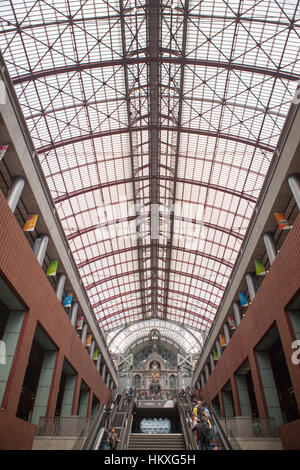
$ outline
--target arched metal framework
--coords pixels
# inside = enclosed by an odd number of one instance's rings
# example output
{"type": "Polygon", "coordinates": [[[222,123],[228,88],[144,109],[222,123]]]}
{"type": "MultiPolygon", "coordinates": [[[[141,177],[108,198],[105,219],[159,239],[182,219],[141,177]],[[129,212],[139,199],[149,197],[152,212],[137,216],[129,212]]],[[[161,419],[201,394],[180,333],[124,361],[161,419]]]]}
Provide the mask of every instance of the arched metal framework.
{"type": "MultiPolygon", "coordinates": [[[[299,0],[164,0],[106,0],[2,0],[0,4],[1,26],[0,45],[37,150],[42,168],[97,319],[105,334],[118,329],[125,342],[127,325],[152,320],[178,323],[187,330],[207,331],[215,315],[251,217],[299,79],[299,37],[300,19],[299,0]]],[[[137,327],[131,341],[137,341],[137,327]]],[[[178,334],[173,330],[174,341],[178,334]]]]}

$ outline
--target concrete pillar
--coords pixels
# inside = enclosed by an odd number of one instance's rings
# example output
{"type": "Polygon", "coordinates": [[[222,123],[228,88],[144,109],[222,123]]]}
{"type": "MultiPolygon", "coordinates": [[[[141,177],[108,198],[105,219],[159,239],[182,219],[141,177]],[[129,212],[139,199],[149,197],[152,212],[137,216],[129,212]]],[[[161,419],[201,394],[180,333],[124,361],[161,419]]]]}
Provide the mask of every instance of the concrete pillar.
{"type": "Polygon", "coordinates": [[[228,323],[224,323],[223,327],[224,331],[224,332],[226,343],[227,346],[230,340],[230,335],[229,328],[227,324],[228,323]]]}
{"type": "Polygon", "coordinates": [[[52,380],[56,357],[57,351],[47,350],[44,353],[44,357],[41,370],[38,387],[35,399],[32,417],[31,422],[33,424],[38,425],[40,417],[46,416],[48,402],[52,380]]]}
{"type": "Polygon", "coordinates": [[[214,367],[215,367],[214,362],[213,354],[211,352],[210,355],[210,360],[211,372],[213,371],[214,367]]]}
{"type": "Polygon", "coordinates": [[[236,322],[236,327],[238,327],[242,319],[242,313],[241,315],[240,304],[239,306],[238,302],[233,302],[233,306],[235,322],[236,322]]]}
{"type": "Polygon", "coordinates": [[[4,360],[0,365],[0,404],[2,401],[6,388],[7,383],[9,378],[12,365],[14,360],[19,338],[23,324],[25,312],[11,311],[8,318],[5,328],[4,333],[2,340],[5,345],[5,356],[4,360]]]}
{"type": "Polygon", "coordinates": [[[110,377],[110,373],[108,372],[106,379],[106,384],[109,389],[110,377]]]}
{"type": "Polygon", "coordinates": [[[269,417],[275,419],[276,425],[278,427],[284,424],[283,417],[281,409],[276,385],[268,351],[257,351],[256,353],[261,379],[262,384],[268,411],[269,417]]]}
{"type": "Polygon", "coordinates": [[[88,328],[88,324],[86,323],[84,323],[82,331],[82,334],[81,339],[83,344],[85,345],[86,341],[88,328]]]}
{"type": "Polygon", "coordinates": [[[102,375],[103,380],[105,381],[105,376],[106,368],[106,364],[103,364],[102,371],[101,375],[102,375]]]}
{"type": "Polygon", "coordinates": [[[40,234],[37,238],[35,242],[33,250],[35,255],[36,255],[37,260],[42,267],[44,260],[49,240],[49,236],[45,234],[40,234]]]}
{"type": "Polygon", "coordinates": [[[202,390],[205,386],[205,383],[204,376],[202,373],[200,377],[201,386],[202,390]]]}
{"type": "Polygon", "coordinates": [[[234,374],[233,373],[230,380],[232,389],[232,395],[234,411],[235,416],[240,416],[241,414],[239,399],[238,391],[237,389],[237,385],[234,374]]]}
{"type": "Polygon", "coordinates": [[[101,363],[101,358],[102,356],[100,352],[99,351],[98,359],[97,357],[96,367],[99,373],[100,373],[101,363]]]}
{"type": "Polygon", "coordinates": [[[239,400],[241,415],[244,416],[252,416],[252,413],[250,400],[248,388],[247,384],[246,375],[236,375],[236,382],[239,400]]]}
{"type": "Polygon", "coordinates": [[[66,275],[62,273],[59,273],[57,276],[56,293],[57,296],[60,302],[61,302],[62,297],[64,289],[64,287],[66,279],[66,275]]]}
{"type": "Polygon", "coordinates": [[[78,302],[73,302],[72,305],[70,313],[71,324],[72,324],[75,329],[76,324],[78,309],[79,305],[78,302]]]}
{"type": "Polygon", "coordinates": [[[257,358],[254,350],[250,350],[249,353],[248,358],[250,366],[251,374],[253,382],[254,391],[259,415],[259,418],[268,418],[268,412],[264,394],[262,387],[261,378],[257,361],[257,358]]]}
{"type": "Polygon", "coordinates": [[[95,347],[95,340],[93,339],[91,343],[90,352],[90,357],[93,358],[95,347]]]}
{"type": "Polygon", "coordinates": [[[207,364],[205,364],[205,371],[206,383],[209,379],[209,369],[207,364]]]}
{"type": "Polygon", "coordinates": [[[288,178],[288,183],[290,187],[291,191],[296,202],[299,210],[300,210],[300,175],[295,173],[295,174],[290,175],[288,178]]]}
{"type": "Polygon", "coordinates": [[[248,288],[249,294],[251,301],[254,299],[256,293],[258,288],[256,279],[254,274],[252,273],[247,273],[246,276],[246,280],[248,288]]]}
{"type": "Polygon", "coordinates": [[[271,266],[277,255],[273,234],[270,232],[268,232],[263,235],[263,239],[268,256],[270,264],[271,266]]]}
{"type": "Polygon", "coordinates": [[[216,347],[219,360],[221,357],[221,353],[222,355],[221,350],[221,348],[219,340],[216,341],[216,347]]]}
{"type": "Polygon", "coordinates": [[[13,213],[14,213],[17,206],[22,193],[23,189],[25,185],[25,179],[19,176],[17,176],[12,179],[12,183],[7,196],[7,202],[13,213]]]}
{"type": "Polygon", "coordinates": [[[224,390],[222,391],[224,407],[225,415],[227,417],[233,417],[235,416],[233,403],[231,391],[224,390]]]}
{"type": "Polygon", "coordinates": [[[79,404],[78,412],[78,416],[83,417],[87,417],[88,415],[89,402],[90,392],[89,390],[85,390],[81,389],[80,393],[79,404]]]}

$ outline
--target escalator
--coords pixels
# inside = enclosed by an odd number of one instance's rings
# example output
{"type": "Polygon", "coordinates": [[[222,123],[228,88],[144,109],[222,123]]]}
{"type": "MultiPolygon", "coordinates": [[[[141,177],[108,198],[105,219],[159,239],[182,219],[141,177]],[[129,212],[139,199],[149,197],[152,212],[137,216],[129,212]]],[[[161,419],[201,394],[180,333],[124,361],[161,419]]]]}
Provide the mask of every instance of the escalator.
{"type": "Polygon", "coordinates": [[[72,450],[100,450],[103,446],[103,444],[107,437],[108,431],[114,427],[118,433],[123,429],[128,411],[127,406],[124,402],[124,394],[114,394],[112,401],[113,405],[112,409],[102,406],[95,418],[92,426],[87,436],[79,436],[72,450]]]}
{"type": "MultiPolygon", "coordinates": [[[[210,423],[209,432],[211,439],[217,441],[218,450],[234,450],[226,434],[221,425],[218,417],[212,405],[208,403],[207,407],[208,411],[208,416],[210,423]]],[[[189,392],[185,391],[183,396],[180,396],[180,402],[183,407],[188,410],[189,419],[190,421],[190,425],[192,425],[192,420],[193,404],[190,397],[189,392]]],[[[206,427],[209,426],[205,422],[206,427]]]]}

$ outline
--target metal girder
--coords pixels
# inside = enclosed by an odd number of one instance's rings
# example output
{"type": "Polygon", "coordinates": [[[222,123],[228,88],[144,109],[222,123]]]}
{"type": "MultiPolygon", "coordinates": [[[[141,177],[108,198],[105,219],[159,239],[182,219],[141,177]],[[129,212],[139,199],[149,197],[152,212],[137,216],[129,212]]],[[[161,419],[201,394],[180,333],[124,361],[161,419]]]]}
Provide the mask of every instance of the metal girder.
{"type": "MultiPolygon", "coordinates": [[[[198,281],[206,283],[223,291],[226,289],[221,285],[209,279],[203,278],[199,276],[193,275],[189,273],[183,273],[179,271],[175,270],[172,270],[172,273],[177,274],[175,275],[193,278],[198,281]]],[[[123,273],[119,273],[115,275],[106,278],[99,281],[95,281],[94,283],[89,285],[84,288],[87,290],[89,290],[105,282],[125,276],[127,277],[133,274],[138,274],[140,270],[134,270],[132,271],[128,271],[123,273]]],[[[144,272],[150,271],[151,268],[143,268],[144,272]]],[[[160,268],[161,271],[165,271],[165,268],[160,268]]],[[[205,268],[211,271],[212,271],[211,269],[207,268],[205,268]]]]}
{"type": "MultiPolygon", "coordinates": [[[[165,130],[175,132],[179,132],[191,134],[202,135],[210,137],[234,141],[261,149],[261,150],[273,153],[275,149],[274,147],[259,141],[245,138],[242,137],[224,133],[220,131],[214,131],[181,127],[158,125],[156,129],[159,130],[165,130]]],[[[129,128],[125,127],[123,128],[119,128],[107,131],[100,131],[82,135],[56,142],[37,148],[37,154],[43,154],[55,149],[81,142],[99,138],[121,134],[129,132],[129,128]]],[[[150,131],[152,130],[151,126],[137,126],[131,128],[131,132],[144,131],[150,131]]]]}
{"type": "MultiPolygon", "coordinates": [[[[200,186],[218,191],[225,192],[229,194],[246,200],[250,202],[256,203],[257,199],[256,197],[248,195],[245,193],[237,191],[236,190],[202,181],[190,180],[183,178],[179,177],[175,178],[164,176],[160,176],[160,179],[168,181],[173,181],[176,179],[177,182],[185,183],[193,185],[200,186]]],[[[99,184],[76,190],[53,199],[55,204],[60,203],[73,197],[76,197],[89,192],[116,185],[123,184],[132,183],[133,178],[126,178],[128,179],[119,180],[111,182],[99,184]]],[[[148,181],[149,177],[146,176],[144,177],[135,178],[135,181],[148,181]]]]}
{"type": "MultiPolygon", "coordinates": [[[[180,311],[181,313],[185,313],[189,314],[206,321],[211,324],[213,321],[206,317],[197,313],[198,312],[193,312],[189,310],[180,308],[176,306],[172,305],[172,307],[170,308],[180,311]]],[[[100,319],[98,319],[98,322],[101,323],[106,320],[110,318],[128,311],[142,307],[140,306],[142,305],[137,305],[135,306],[126,308],[126,310],[120,310],[116,312],[111,313],[100,319]]],[[[157,301],[157,305],[162,306],[164,305],[162,303],[157,301]]],[[[159,317],[155,319],[161,319],[165,321],[167,320],[159,317]]],[[[149,318],[149,320],[153,318],[153,316],[147,318],[147,321],[149,318]]],[[[126,317],[125,320],[126,322],[126,317]]]]}
{"type": "Polygon", "coordinates": [[[160,89],[160,68],[157,60],[160,54],[159,46],[160,42],[161,24],[161,6],[159,0],[149,0],[147,4],[147,35],[148,55],[150,59],[148,71],[149,95],[149,121],[150,125],[149,132],[149,137],[150,143],[149,147],[150,161],[150,201],[151,205],[150,220],[151,254],[151,287],[153,318],[157,318],[157,256],[159,232],[159,215],[158,211],[159,201],[159,187],[158,183],[159,173],[159,123],[160,99],[159,95],[160,89]]]}
{"type": "MultiPolygon", "coordinates": [[[[180,79],[179,90],[178,89],[179,104],[177,118],[177,125],[181,128],[182,114],[183,93],[184,81],[184,58],[186,54],[187,28],[187,21],[189,6],[189,0],[185,0],[184,9],[184,14],[182,38],[182,50],[180,51],[181,55],[180,79]]],[[[171,256],[173,244],[174,224],[174,212],[172,210],[170,220],[170,238],[167,245],[166,256],[166,271],[164,287],[164,298],[163,302],[165,311],[164,310],[164,315],[167,316],[168,304],[168,296],[170,273],[171,260],[172,256],[171,256]]],[[[174,180],[173,185],[173,189],[172,206],[174,207],[176,199],[176,186],[178,169],[178,165],[181,133],[178,131],[177,135],[175,155],[174,180]]]]}
{"type": "MultiPolygon", "coordinates": [[[[116,220],[95,225],[81,229],[66,236],[68,240],[70,240],[94,230],[96,230],[100,228],[104,228],[111,225],[118,223],[129,222],[134,220],[137,216],[126,217],[128,218],[119,219],[117,223],[116,220]]],[[[240,234],[230,229],[213,224],[205,222],[202,223],[206,228],[211,229],[225,233],[230,236],[232,236],[240,240],[243,240],[243,236],[240,234]]],[[[66,219],[60,219],[65,221],[66,219]]]]}
{"type": "MultiPolygon", "coordinates": [[[[131,251],[137,249],[137,245],[116,250],[110,253],[105,253],[95,257],[86,260],[76,265],[79,269],[89,264],[110,256],[114,256],[114,255],[131,251]]],[[[174,246],[173,249],[180,251],[193,254],[207,258],[225,265],[231,269],[234,265],[228,261],[209,254],[204,252],[188,249],[178,246],[174,246]]],[[[143,245],[143,249],[152,248],[153,244],[151,243],[146,245],[143,245]]],[[[166,245],[164,245],[157,243],[157,248],[166,248],[166,245]]]]}
{"type": "MultiPolygon", "coordinates": [[[[140,292],[140,291],[141,290],[137,289],[136,290],[124,292],[120,294],[102,300],[97,302],[94,304],[92,304],[92,308],[96,308],[106,303],[124,296],[125,295],[129,295],[140,292]]],[[[189,294],[183,291],[182,292],[177,290],[171,289],[169,289],[169,292],[173,293],[187,296],[192,299],[201,302],[203,302],[217,309],[218,307],[216,304],[200,297],[194,296],[196,295],[189,294]]],[[[159,291],[163,291],[164,292],[166,288],[158,288],[159,291]]],[[[150,286],[149,288],[144,288],[144,292],[150,290],[150,286]]],[[[203,289],[204,293],[209,291],[206,291],[203,289]]],[[[113,305],[115,306],[119,304],[119,303],[115,304],[113,305]]]]}
{"type": "MultiPolygon", "coordinates": [[[[176,57],[165,57],[159,56],[157,57],[147,57],[133,58],[129,57],[107,61],[98,61],[86,63],[80,63],[72,65],[34,72],[14,77],[12,79],[13,84],[17,85],[22,83],[36,80],[50,76],[69,73],[74,73],[91,69],[110,67],[119,67],[143,63],[149,64],[150,63],[156,62],[160,64],[181,64],[181,59],[176,57]]],[[[201,59],[184,58],[184,65],[208,67],[250,72],[251,73],[275,77],[285,80],[298,81],[300,77],[296,74],[285,72],[280,70],[276,70],[243,64],[228,62],[216,61],[201,59]]]]}
{"type": "MultiPolygon", "coordinates": [[[[127,114],[128,124],[129,138],[130,152],[131,172],[132,176],[133,196],[134,205],[137,219],[139,216],[139,212],[136,195],[137,194],[136,187],[135,170],[136,172],[134,157],[135,149],[133,144],[131,124],[132,120],[131,114],[132,116],[130,101],[130,95],[128,79],[128,72],[127,65],[124,65],[124,78],[126,93],[127,114]]],[[[140,282],[140,291],[143,315],[146,318],[146,313],[145,308],[146,302],[144,294],[145,292],[145,283],[143,267],[143,245],[141,237],[137,237],[137,252],[139,272],[140,282]]],[[[119,0],[120,7],[121,27],[121,32],[122,50],[123,58],[125,59],[127,55],[126,40],[125,28],[124,7],[123,0],[119,0]]],[[[140,227],[136,225],[137,232],[139,232],[140,227]]]]}

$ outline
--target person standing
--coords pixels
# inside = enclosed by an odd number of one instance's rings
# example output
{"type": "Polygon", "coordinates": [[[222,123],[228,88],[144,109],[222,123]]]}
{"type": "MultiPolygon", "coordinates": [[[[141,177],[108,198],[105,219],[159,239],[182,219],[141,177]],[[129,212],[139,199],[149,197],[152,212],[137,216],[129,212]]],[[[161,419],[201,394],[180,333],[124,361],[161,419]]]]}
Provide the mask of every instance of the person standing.
{"type": "Polygon", "coordinates": [[[204,433],[203,424],[202,424],[200,419],[197,419],[197,423],[193,426],[192,430],[195,434],[198,450],[202,450],[204,449],[204,445],[205,437],[206,437],[204,433]]]}
{"type": "Polygon", "coordinates": [[[117,450],[118,443],[120,442],[119,437],[118,439],[118,434],[116,433],[115,428],[112,428],[108,435],[107,441],[112,450],[117,450]]]}

